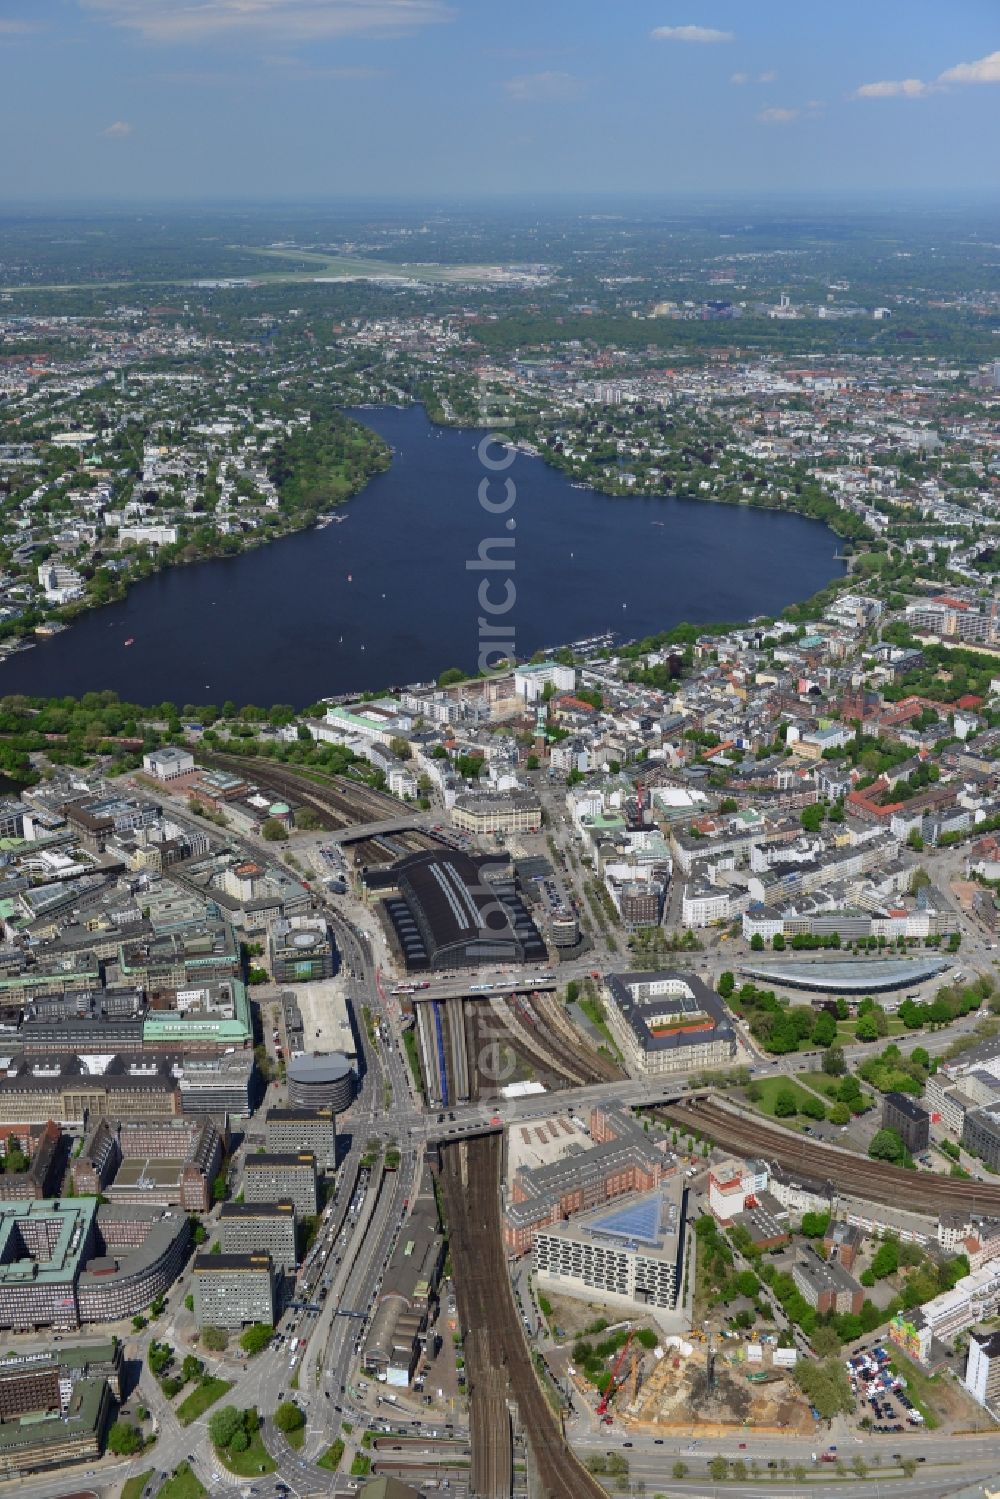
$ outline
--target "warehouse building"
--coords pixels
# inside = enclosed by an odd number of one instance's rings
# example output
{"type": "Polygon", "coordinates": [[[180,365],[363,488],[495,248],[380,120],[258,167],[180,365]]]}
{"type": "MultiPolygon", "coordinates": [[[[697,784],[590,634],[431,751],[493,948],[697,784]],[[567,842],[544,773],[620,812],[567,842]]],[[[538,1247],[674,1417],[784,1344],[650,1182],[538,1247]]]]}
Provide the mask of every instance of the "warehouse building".
{"type": "Polygon", "coordinates": [[[422,1354],[425,1350],[428,1325],[434,1319],[445,1256],[445,1243],[442,1235],[430,1176],[425,1169],[419,1193],[403,1226],[382,1282],[379,1303],[373,1315],[363,1357],[365,1369],[391,1386],[405,1387],[411,1383],[422,1354]]]}
{"type": "Polygon", "coordinates": [[[297,1230],[295,1209],[292,1201],[285,1201],[271,1203],[227,1202],[221,1206],[219,1224],[221,1249],[224,1254],[269,1254],[277,1270],[284,1273],[292,1271],[297,1263],[297,1230]]]}
{"type": "Polygon", "coordinates": [[[295,1153],[260,1153],[247,1157],[244,1168],[243,1187],[245,1202],[253,1204],[291,1201],[300,1217],[314,1217],[318,1209],[318,1191],[315,1155],[309,1150],[295,1153]]]}
{"type": "Polygon", "coordinates": [[[195,1258],[193,1276],[194,1316],[199,1329],[208,1326],[235,1329],[256,1323],[274,1327],[276,1319],[274,1266],[268,1253],[200,1253],[195,1258]]]}
{"type": "Polygon", "coordinates": [[[309,1151],[315,1156],[318,1169],[325,1171],[333,1170],[336,1165],[336,1117],[333,1108],[286,1107],[269,1109],[266,1116],[265,1129],[265,1141],[268,1152],[283,1153],[309,1151]]]}

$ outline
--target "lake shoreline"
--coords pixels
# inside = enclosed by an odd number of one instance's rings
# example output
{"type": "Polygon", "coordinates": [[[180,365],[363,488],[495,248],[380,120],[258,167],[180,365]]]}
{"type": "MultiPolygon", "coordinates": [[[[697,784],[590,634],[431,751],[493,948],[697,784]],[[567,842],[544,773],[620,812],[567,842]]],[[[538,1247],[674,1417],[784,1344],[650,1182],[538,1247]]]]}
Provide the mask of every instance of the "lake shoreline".
{"type": "MultiPolygon", "coordinates": [[[[478,574],[467,565],[496,524],[477,502],[482,470],[475,439],[484,429],[435,425],[422,405],[344,409],[346,415],[370,428],[393,452],[389,467],[372,475],[338,510],[350,524],[306,525],[254,543],[231,556],[184,559],[200,566],[167,566],[129,589],[124,599],[79,612],[69,628],[0,662],[0,692],[52,698],[111,688],[125,701],[234,699],[305,704],[322,697],[349,696],[405,680],[431,681],[452,666],[474,675],[478,574]],[[221,561],[241,561],[241,568],[216,568],[221,561]]],[[[524,661],[553,641],[578,642],[609,634],[618,647],[669,631],[683,622],[709,631],[720,623],[778,614],[843,581],[835,534],[819,520],[753,506],[734,507],[724,528],[687,497],[635,495],[633,505],[609,507],[607,495],[593,486],[575,487],[569,477],[534,456],[518,454],[517,629],[511,654],[524,661]]]]}

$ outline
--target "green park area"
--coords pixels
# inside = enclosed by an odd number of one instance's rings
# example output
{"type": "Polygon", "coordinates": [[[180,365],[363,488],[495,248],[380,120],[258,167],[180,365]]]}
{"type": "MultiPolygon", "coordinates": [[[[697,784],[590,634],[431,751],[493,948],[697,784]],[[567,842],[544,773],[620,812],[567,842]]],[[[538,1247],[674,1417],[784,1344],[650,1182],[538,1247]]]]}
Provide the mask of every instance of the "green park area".
{"type": "Polygon", "coordinates": [[[204,1414],[207,1410],[232,1388],[232,1382],[211,1376],[203,1376],[196,1387],[177,1407],[177,1416],[182,1425],[187,1426],[204,1414]]]}
{"type": "Polygon", "coordinates": [[[218,1458],[232,1472],[242,1477],[251,1478],[275,1471],[276,1464],[265,1447],[260,1430],[260,1421],[257,1411],[252,1408],[241,1410],[229,1405],[221,1408],[209,1419],[209,1433],[218,1458]]]}
{"type": "Polygon", "coordinates": [[[186,1462],[181,1464],[157,1491],[157,1499],[202,1499],[208,1492],[186,1462]]]}
{"type": "Polygon", "coordinates": [[[154,1475],[154,1470],[148,1470],[142,1473],[134,1475],[125,1482],[122,1489],[121,1499],[140,1499],[146,1485],[154,1475]]]}
{"type": "Polygon", "coordinates": [[[338,1470],[344,1454],[345,1444],[343,1438],[338,1438],[318,1460],[317,1466],[334,1472],[338,1470]]]}
{"type": "Polygon", "coordinates": [[[796,1114],[810,1114],[822,1105],[815,1095],[791,1078],[784,1075],[755,1080],[748,1090],[748,1095],[755,1108],[773,1118],[794,1118],[796,1114]],[[790,1096],[794,1103],[794,1111],[785,1111],[779,1103],[779,1099],[786,1099],[790,1096]]]}

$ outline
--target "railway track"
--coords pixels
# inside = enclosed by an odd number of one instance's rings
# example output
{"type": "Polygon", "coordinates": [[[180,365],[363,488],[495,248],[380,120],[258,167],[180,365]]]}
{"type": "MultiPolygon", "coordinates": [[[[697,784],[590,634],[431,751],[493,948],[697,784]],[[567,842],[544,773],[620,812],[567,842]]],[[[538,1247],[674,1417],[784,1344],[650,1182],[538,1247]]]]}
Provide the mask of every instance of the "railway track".
{"type": "Polygon", "coordinates": [[[472,1410],[473,1471],[477,1491],[490,1499],[503,1492],[507,1449],[498,1420],[489,1417],[496,1409],[496,1375],[503,1373],[533,1455],[539,1481],[537,1499],[606,1499],[605,1492],[584,1468],[567,1445],[536,1376],[509,1282],[502,1243],[499,1196],[503,1141],[501,1132],[440,1147],[441,1179],[460,1322],[466,1339],[466,1354],[472,1410]],[[477,1421],[477,1389],[485,1392],[481,1416],[477,1421]]]}
{"type": "Polygon", "coordinates": [[[819,1182],[830,1182],[840,1191],[877,1203],[939,1215],[943,1211],[964,1211],[985,1216],[1000,1216],[1000,1184],[946,1177],[932,1172],[914,1171],[857,1156],[834,1146],[824,1145],[719,1106],[711,1100],[694,1100],[660,1108],[657,1116],[682,1129],[696,1132],[745,1157],[749,1152],[819,1182]]]}
{"type": "Polygon", "coordinates": [[[199,759],[209,766],[224,769],[305,803],[325,815],[334,830],[406,815],[405,805],[392,797],[343,776],[332,777],[328,784],[317,782],[268,761],[199,750],[199,759]]]}

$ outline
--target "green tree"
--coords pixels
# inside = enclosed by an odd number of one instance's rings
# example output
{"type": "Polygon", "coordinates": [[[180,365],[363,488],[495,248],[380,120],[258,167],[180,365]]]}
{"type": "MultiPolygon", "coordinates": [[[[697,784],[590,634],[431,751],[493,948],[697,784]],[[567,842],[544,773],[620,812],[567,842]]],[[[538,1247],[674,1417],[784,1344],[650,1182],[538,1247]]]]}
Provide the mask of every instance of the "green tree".
{"type": "Polygon", "coordinates": [[[117,1420],[111,1427],[107,1436],[107,1447],[114,1454],[120,1456],[126,1456],[135,1454],[141,1451],[144,1444],[142,1434],[136,1426],[128,1422],[117,1420]]]}
{"type": "Polygon", "coordinates": [[[228,1334],[225,1329],[210,1326],[202,1329],[200,1335],[201,1345],[209,1351],[220,1352],[224,1351],[228,1345],[228,1334]]]}
{"type": "Polygon", "coordinates": [[[868,1148],[868,1154],[873,1159],[882,1160],[892,1163],[897,1163],[902,1161],[905,1152],[901,1138],[897,1130],[890,1128],[882,1128],[876,1132],[868,1148]]]}
{"type": "Polygon", "coordinates": [[[708,1471],[710,1476],[714,1482],[722,1482],[727,1478],[729,1469],[728,1459],[720,1455],[716,1455],[708,1461],[708,1471]]]}
{"type": "Polygon", "coordinates": [[[796,1096],[790,1088],[780,1088],[776,1094],[774,1105],[774,1113],[777,1118],[786,1118],[795,1116],[797,1112],[796,1096]]]}
{"type": "Polygon", "coordinates": [[[273,1337],[273,1328],[265,1324],[253,1324],[245,1329],[239,1338],[239,1344],[242,1350],[252,1358],[264,1350],[269,1344],[273,1337]]]}
{"type": "Polygon", "coordinates": [[[294,1402],[286,1401],[279,1405],[275,1413],[275,1424],[283,1433],[288,1434],[298,1430],[305,1426],[307,1420],[304,1413],[294,1402]]]}
{"type": "Polygon", "coordinates": [[[289,836],[286,828],[283,823],[276,818],[268,817],[261,826],[261,834],[265,840],[274,842],[281,841],[287,841],[289,836]]]}
{"type": "Polygon", "coordinates": [[[226,1405],[214,1413],[209,1419],[209,1434],[214,1446],[223,1449],[228,1448],[238,1432],[244,1429],[243,1413],[231,1405],[226,1405]]]}
{"type": "Polygon", "coordinates": [[[750,943],[751,950],[755,952],[759,952],[763,950],[764,946],[764,940],[759,932],[753,934],[750,943]]]}
{"type": "Polygon", "coordinates": [[[825,1052],[822,1061],[822,1070],[827,1074],[833,1076],[842,1076],[846,1070],[846,1061],[843,1047],[839,1045],[830,1045],[825,1052]]]}

